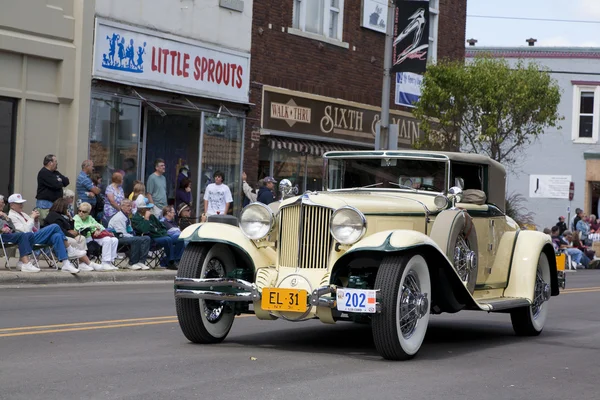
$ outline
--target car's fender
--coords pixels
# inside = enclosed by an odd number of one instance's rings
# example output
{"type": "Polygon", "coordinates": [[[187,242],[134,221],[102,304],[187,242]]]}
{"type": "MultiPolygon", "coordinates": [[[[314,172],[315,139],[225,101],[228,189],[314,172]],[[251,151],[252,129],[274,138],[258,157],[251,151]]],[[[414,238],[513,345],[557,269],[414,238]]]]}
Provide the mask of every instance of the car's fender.
{"type": "Polygon", "coordinates": [[[534,287],[538,260],[542,252],[546,253],[550,267],[551,283],[551,293],[554,297],[559,294],[558,279],[557,275],[555,254],[551,241],[550,236],[538,231],[522,230],[518,234],[514,251],[512,255],[508,284],[504,294],[505,297],[525,298],[531,301],[533,300],[534,287]]]}
{"type": "Polygon", "coordinates": [[[432,280],[436,282],[433,291],[437,291],[436,295],[444,298],[444,311],[453,312],[457,311],[465,306],[474,306],[478,308],[477,303],[461,281],[452,264],[440,247],[428,236],[420,232],[412,230],[389,230],[376,233],[365,238],[351,247],[347,252],[336,261],[333,267],[331,277],[335,277],[334,271],[350,262],[354,258],[358,258],[362,255],[373,257],[374,253],[398,253],[403,251],[420,250],[421,254],[426,258],[432,275],[432,280]]]}
{"type": "Polygon", "coordinates": [[[238,227],[231,225],[219,223],[207,222],[192,225],[188,227],[181,233],[180,238],[187,242],[202,243],[221,243],[229,245],[238,250],[244,257],[249,266],[255,271],[260,268],[275,265],[276,259],[276,253],[274,249],[270,247],[264,247],[258,248],[254,242],[246,237],[238,227]]]}

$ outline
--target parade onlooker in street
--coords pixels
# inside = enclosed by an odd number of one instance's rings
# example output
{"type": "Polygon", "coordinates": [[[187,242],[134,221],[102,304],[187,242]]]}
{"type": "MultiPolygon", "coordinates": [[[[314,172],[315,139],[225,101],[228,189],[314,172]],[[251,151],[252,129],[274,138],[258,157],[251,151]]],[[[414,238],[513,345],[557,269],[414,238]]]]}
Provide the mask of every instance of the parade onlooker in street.
{"type": "Polygon", "coordinates": [[[175,207],[178,208],[183,202],[191,207],[193,198],[192,195],[191,180],[187,178],[183,178],[180,183],[178,188],[176,192],[176,196],[175,207]]]}
{"type": "Polygon", "coordinates": [[[100,223],[104,222],[104,207],[106,200],[103,193],[102,180],[102,176],[96,172],[91,175],[91,179],[94,185],[99,189],[99,192],[96,196],[96,201],[95,205],[92,205],[92,209],[90,214],[94,219],[100,223]]]}
{"type": "Polygon", "coordinates": [[[8,199],[10,210],[8,216],[14,225],[16,232],[33,233],[35,244],[51,245],[59,261],[62,262],[62,272],[78,273],[80,271],[68,260],[71,258],[79,258],[85,256],[86,252],[78,250],[70,245],[66,237],[62,232],[59,226],[55,224],[50,224],[40,229],[39,216],[41,215],[35,210],[29,215],[23,212],[23,204],[27,201],[19,194],[13,194],[8,199]]]}
{"type": "MultiPolygon", "coordinates": [[[[69,215],[68,208],[68,201],[64,197],[55,201],[46,219],[46,224],[55,224],[60,227],[61,231],[65,236],[70,246],[84,253],[87,253],[87,245],[85,237],[75,230],[74,223],[74,219],[69,215]]],[[[99,264],[91,262],[86,254],[79,258],[79,270],[84,271],[103,270],[102,266],[99,264]]]]}
{"type": "Polygon", "coordinates": [[[224,184],[224,174],[220,171],[216,171],[213,175],[214,183],[209,184],[205,190],[204,199],[204,209],[203,220],[207,217],[213,215],[227,215],[231,204],[233,201],[231,192],[228,186],[224,184]]]}
{"type": "Polygon", "coordinates": [[[589,220],[585,214],[586,213],[581,213],[581,219],[577,222],[576,227],[576,231],[580,232],[579,233],[580,240],[586,245],[591,245],[591,243],[589,239],[590,229],[589,220]]]}
{"type": "Polygon", "coordinates": [[[565,218],[564,216],[560,216],[556,225],[559,229],[559,235],[561,235],[567,230],[567,226],[565,222],[565,218]]]}
{"type": "Polygon", "coordinates": [[[151,174],[148,178],[146,186],[147,190],[147,196],[150,203],[154,204],[153,212],[156,217],[159,218],[163,207],[167,205],[167,185],[166,178],[164,175],[166,166],[164,160],[159,158],[154,162],[155,172],[151,174]]]}
{"type": "Polygon", "coordinates": [[[112,176],[112,183],[108,185],[105,192],[106,196],[106,202],[104,206],[104,219],[107,224],[115,214],[120,211],[121,203],[125,198],[124,192],[122,186],[123,180],[123,176],[119,172],[115,172],[112,176]]]}
{"type": "Polygon", "coordinates": [[[243,208],[249,204],[257,201],[257,194],[255,190],[247,183],[247,176],[245,172],[243,172],[242,175],[243,186],[242,186],[244,197],[242,205],[243,208]]]}
{"type": "Polygon", "coordinates": [[[257,201],[267,205],[276,201],[276,197],[274,191],[274,186],[277,181],[272,177],[268,176],[263,179],[263,185],[259,190],[257,197],[257,201]]]}
{"type": "Polygon", "coordinates": [[[0,197],[0,235],[4,244],[9,243],[14,243],[18,246],[20,258],[17,264],[17,269],[23,272],[38,272],[41,270],[31,262],[30,254],[34,253],[32,249],[35,243],[33,233],[27,233],[17,232],[10,218],[2,211],[5,205],[4,198],[1,194],[0,197]]]}
{"type": "Polygon", "coordinates": [[[76,190],[78,201],[79,203],[86,202],[95,207],[97,201],[97,197],[101,192],[100,188],[95,185],[92,181],[91,177],[93,173],[94,169],[94,165],[92,160],[86,160],[82,162],[81,169],[76,181],[76,190]]]}
{"type": "Polygon", "coordinates": [[[117,256],[118,240],[114,235],[107,230],[90,215],[92,208],[90,204],[85,202],[80,204],[78,214],[74,218],[75,226],[75,230],[82,233],[86,238],[86,244],[92,241],[96,241],[102,248],[102,263],[101,265],[103,270],[114,270],[118,269],[113,263],[117,256]]]}
{"type": "Polygon", "coordinates": [[[183,241],[179,240],[174,241],[167,233],[167,229],[163,225],[153,213],[152,210],[155,206],[149,202],[149,198],[138,197],[137,201],[137,212],[132,218],[132,226],[138,235],[143,235],[148,236],[159,246],[163,247],[165,252],[165,259],[161,260],[161,265],[169,269],[177,269],[177,264],[180,260],[184,249],[184,245],[183,241]]]}
{"type": "Polygon", "coordinates": [[[50,154],[44,157],[43,164],[44,165],[38,173],[37,180],[37,184],[36,207],[39,211],[41,219],[44,220],[55,200],[63,197],[63,188],[69,185],[70,182],[68,178],[60,173],[57,169],[58,163],[57,159],[55,155],[50,154]]]}
{"type": "Polygon", "coordinates": [[[600,229],[600,221],[593,213],[589,218],[590,229],[590,233],[600,233],[600,232],[598,232],[600,229]]]}
{"type": "Polygon", "coordinates": [[[574,218],[572,226],[572,230],[577,230],[576,226],[579,221],[582,218],[583,210],[579,208],[576,208],[575,212],[576,214],[575,218],[574,218]]]}
{"type": "Polygon", "coordinates": [[[140,181],[136,181],[133,192],[130,194],[129,198],[132,202],[132,214],[133,216],[137,212],[137,208],[136,201],[139,197],[145,198],[146,190],[145,185],[140,181]]]}
{"type": "MultiPolygon", "coordinates": [[[[565,249],[568,255],[570,256],[572,261],[576,264],[577,268],[584,268],[582,261],[586,261],[582,258],[584,257],[584,253],[580,250],[572,246],[573,234],[571,231],[567,230],[563,234],[562,236],[558,236],[559,248],[561,249],[565,249]]],[[[555,235],[552,239],[554,240],[555,235]]]]}
{"type": "Polygon", "coordinates": [[[75,214],[74,212],[75,206],[74,207],[75,199],[75,194],[72,190],[65,188],[63,193],[63,197],[66,201],[67,203],[67,207],[68,215],[72,218],[73,218],[75,214]]]}
{"type": "Polygon", "coordinates": [[[177,210],[177,215],[178,225],[181,231],[182,231],[189,226],[195,223],[195,219],[191,216],[192,212],[191,208],[187,204],[181,203],[177,210]]]}
{"type": "Polygon", "coordinates": [[[151,238],[148,236],[136,236],[130,219],[132,208],[132,202],[128,199],[124,199],[121,203],[121,210],[111,218],[107,228],[117,233],[119,245],[126,245],[130,246],[129,259],[128,268],[134,270],[147,270],[150,268],[145,265],[151,245],[151,238]]]}

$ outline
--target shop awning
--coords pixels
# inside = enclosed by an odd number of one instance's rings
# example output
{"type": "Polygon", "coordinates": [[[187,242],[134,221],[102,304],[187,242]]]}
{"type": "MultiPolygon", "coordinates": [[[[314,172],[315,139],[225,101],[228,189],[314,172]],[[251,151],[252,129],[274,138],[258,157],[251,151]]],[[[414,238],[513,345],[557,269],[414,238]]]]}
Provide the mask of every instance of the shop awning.
{"type": "Polygon", "coordinates": [[[278,137],[271,137],[268,139],[271,150],[285,150],[300,153],[306,153],[311,155],[321,157],[325,152],[332,151],[364,150],[365,149],[348,145],[324,142],[278,137]]]}

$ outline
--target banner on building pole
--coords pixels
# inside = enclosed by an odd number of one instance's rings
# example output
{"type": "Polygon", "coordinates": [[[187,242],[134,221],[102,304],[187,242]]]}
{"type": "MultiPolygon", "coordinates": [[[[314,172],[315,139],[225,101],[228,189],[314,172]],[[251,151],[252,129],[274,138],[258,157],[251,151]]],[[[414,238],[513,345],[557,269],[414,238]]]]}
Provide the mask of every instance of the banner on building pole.
{"type": "Polygon", "coordinates": [[[391,72],[406,72],[421,73],[425,73],[429,46],[429,1],[419,0],[396,0],[394,27],[393,55],[391,72]]]}
{"type": "Polygon", "coordinates": [[[396,73],[395,104],[408,107],[415,107],[415,103],[417,103],[421,96],[421,87],[423,80],[423,76],[418,74],[407,72],[396,73]]]}

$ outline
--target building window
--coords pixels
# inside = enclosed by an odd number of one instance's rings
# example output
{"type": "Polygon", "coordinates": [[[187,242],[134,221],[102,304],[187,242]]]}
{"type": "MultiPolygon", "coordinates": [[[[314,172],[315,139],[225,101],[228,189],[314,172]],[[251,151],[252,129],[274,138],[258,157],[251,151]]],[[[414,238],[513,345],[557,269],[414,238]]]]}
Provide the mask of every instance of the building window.
{"type": "Polygon", "coordinates": [[[15,152],[14,150],[15,146],[16,118],[17,101],[14,99],[0,97],[0,194],[4,195],[5,199],[13,193],[14,187],[13,183],[15,159],[14,160],[15,152]]]}
{"type": "Polygon", "coordinates": [[[430,14],[429,39],[429,43],[428,62],[436,63],[437,59],[437,50],[438,36],[439,14],[439,0],[430,0],[429,10],[430,14]]]}
{"type": "Polygon", "coordinates": [[[293,28],[305,32],[327,37],[335,40],[342,41],[343,25],[343,16],[344,0],[294,0],[294,9],[293,28]]]}
{"type": "Polygon", "coordinates": [[[573,109],[573,115],[572,138],[574,142],[581,143],[596,143],[598,140],[598,136],[600,116],[600,86],[574,86],[573,109]]]}

